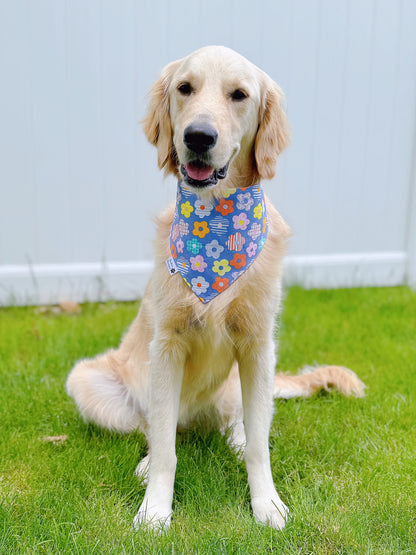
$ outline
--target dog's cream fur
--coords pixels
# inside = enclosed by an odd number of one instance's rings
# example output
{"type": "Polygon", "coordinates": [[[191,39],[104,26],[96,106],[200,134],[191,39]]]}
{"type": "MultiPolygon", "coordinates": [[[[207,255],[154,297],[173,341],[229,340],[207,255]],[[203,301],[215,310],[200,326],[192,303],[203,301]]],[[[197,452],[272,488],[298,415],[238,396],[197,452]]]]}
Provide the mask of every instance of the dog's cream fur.
{"type": "MultiPolygon", "coordinates": [[[[158,218],[155,268],[136,318],[118,349],[78,363],[68,376],[67,391],[75,400],[84,418],[108,429],[123,432],[139,429],[145,433],[149,444],[149,454],[138,466],[137,473],[148,480],[146,494],[134,522],[136,526],[145,523],[155,527],[166,527],[170,524],[176,463],[175,446],[176,429],[199,423],[214,426],[227,433],[231,447],[245,459],[254,516],[258,521],[282,529],[289,513],[274,487],[269,457],[268,439],[273,410],[273,397],[307,396],[316,390],[333,385],[346,394],[363,395],[364,384],[350,371],[334,366],[324,367],[296,376],[274,375],[275,365],[274,328],[281,297],[281,264],[289,229],[271,203],[266,199],[269,222],[269,234],[263,250],[256,260],[234,284],[206,305],[185,285],[180,274],[170,276],[164,261],[170,256],[169,237],[174,207],[167,208],[158,218]]],[[[215,170],[230,163],[227,177],[197,194],[206,199],[218,197],[231,188],[248,186],[273,177],[277,156],[289,141],[288,123],[282,107],[283,92],[267,75],[235,52],[222,47],[207,47],[167,66],[151,91],[149,107],[144,126],[148,140],[157,147],[159,167],[180,178],[180,165],[189,162],[189,153],[183,141],[184,128],[194,121],[206,121],[218,131],[218,141],[209,153],[210,164],[215,170]],[[235,100],[232,95],[235,90],[242,90],[246,97],[235,100]],[[190,94],[183,94],[179,89],[185,83],[190,85],[190,94]]]]}

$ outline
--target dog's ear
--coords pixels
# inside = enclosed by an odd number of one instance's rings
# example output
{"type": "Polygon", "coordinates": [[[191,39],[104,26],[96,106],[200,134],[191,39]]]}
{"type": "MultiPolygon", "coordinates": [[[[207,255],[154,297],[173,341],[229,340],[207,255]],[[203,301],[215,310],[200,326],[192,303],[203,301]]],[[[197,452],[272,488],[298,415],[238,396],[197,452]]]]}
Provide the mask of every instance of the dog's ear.
{"type": "Polygon", "coordinates": [[[287,118],[282,106],[284,99],[283,93],[276,83],[268,79],[267,84],[264,88],[260,113],[260,122],[255,141],[254,149],[255,169],[259,178],[270,179],[274,177],[277,158],[281,151],[288,146],[290,139],[290,130],[287,118]]]}
{"type": "Polygon", "coordinates": [[[169,89],[172,77],[179,62],[177,61],[170,64],[164,68],[159,78],[150,90],[149,97],[149,102],[146,115],[143,121],[144,131],[149,142],[157,147],[158,155],[158,165],[160,169],[165,168],[165,175],[172,173],[176,175],[178,172],[178,162],[176,152],[173,143],[173,134],[170,117],[169,94],[169,89]]]}

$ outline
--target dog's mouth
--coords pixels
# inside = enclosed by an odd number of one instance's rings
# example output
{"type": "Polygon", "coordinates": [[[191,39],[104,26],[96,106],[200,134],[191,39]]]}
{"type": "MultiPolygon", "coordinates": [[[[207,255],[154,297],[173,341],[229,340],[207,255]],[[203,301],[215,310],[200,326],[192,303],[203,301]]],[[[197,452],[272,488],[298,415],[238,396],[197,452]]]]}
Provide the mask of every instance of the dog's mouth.
{"type": "Polygon", "coordinates": [[[193,161],[181,166],[181,170],[185,183],[192,187],[203,188],[215,185],[220,180],[225,178],[227,174],[229,164],[228,163],[223,167],[219,169],[215,169],[211,166],[200,160],[195,160],[193,161]]]}

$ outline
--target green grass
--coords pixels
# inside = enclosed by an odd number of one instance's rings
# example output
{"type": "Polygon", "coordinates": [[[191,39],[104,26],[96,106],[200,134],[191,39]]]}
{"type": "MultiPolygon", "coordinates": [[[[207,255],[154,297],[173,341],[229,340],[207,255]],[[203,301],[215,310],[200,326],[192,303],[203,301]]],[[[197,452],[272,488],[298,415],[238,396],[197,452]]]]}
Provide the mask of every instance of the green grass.
{"type": "Polygon", "coordinates": [[[174,517],[170,531],[158,536],[145,530],[133,532],[131,524],[145,490],[133,474],[137,461],[147,452],[143,436],[137,433],[126,436],[112,434],[84,424],[63,388],[67,373],[76,359],[95,354],[117,343],[137,311],[137,303],[84,305],[82,315],[37,314],[34,308],[0,308],[0,553],[254,553],[320,554],[391,553],[416,553],[416,405],[416,293],[405,288],[326,291],[305,291],[295,288],[288,291],[279,334],[281,369],[293,371],[305,364],[328,363],[352,367],[369,387],[365,399],[344,398],[335,393],[320,394],[306,400],[277,401],[270,439],[272,467],[277,488],[293,516],[283,533],[255,524],[251,514],[244,466],[231,454],[219,433],[188,432],[179,436],[177,443],[178,464],[174,500],[174,517]],[[42,441],[43,437],[64,435],[69,437],[61,445],[42,441]]]}

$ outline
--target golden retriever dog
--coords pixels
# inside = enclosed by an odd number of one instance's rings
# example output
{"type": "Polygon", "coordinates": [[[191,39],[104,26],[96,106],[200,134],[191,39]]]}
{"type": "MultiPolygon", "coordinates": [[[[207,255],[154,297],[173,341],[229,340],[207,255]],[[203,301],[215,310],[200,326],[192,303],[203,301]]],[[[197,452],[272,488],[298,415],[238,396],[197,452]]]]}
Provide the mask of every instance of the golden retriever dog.
{"type": "Polygon", "coordinates": [[[125,433],[138,429],[146,435],[150,451],[135,471],[148,484],[145,495],[133,524],[165,529],[170,525],[176,463],[175,442],[177,430],[198,424],[217,428],[226,435],[230,446],[246,463],[253,515],[258,522],[282,529],[288,517],[288,509],[279,496],[273,482],[268,442],[273,410],[273,397],[307,396],[321,388],[335,387],[345,394],[363,395],[364,385],[351,370],[334,366],[325,366],[294,376],[275,374],[275,324],[281,301],[282,259],[290,229],[262,192],[259,181],[274,177],[277,156],[289,143],[289,127],[283,107],[283,93],[270,77],[240,55],[225,47],[212,46],[203,48],[167,66],[152,89],[144,127],[147,138],[157,149],[159,167],[179,180],[178,202],[158,216],[155,248],[155,267],[141,303],[139,312],[117,350],[110,350],[95,358],[78,362],[69,375],[66,386],[85,419],[107,429],[125,433]],[[194,229],[187,244],[191,257],[181,262],[178,252],[186,250],[178,237],[187,228],[190,215],[195,216],[194,229]],[[198,279],[198,272],[208,264],[212,275],[198,279]],[[211,231],[219,232],[210,243],[203,243],[203,236],[211,231]],[[236,212],[232,220],[225,220],[232,202],[236,212]],[[191,271],[197,276],[192,279],[178,270],[191,271]],[[233,226],[240,231],[220,237],[233,226]],[[257,195],[256,206],[251,206],[251,195],[257,195]],[[215,219],[204,219],[210,211],[215,219]],[[208,278],[215,279],[209,287],[208,278]]]}

